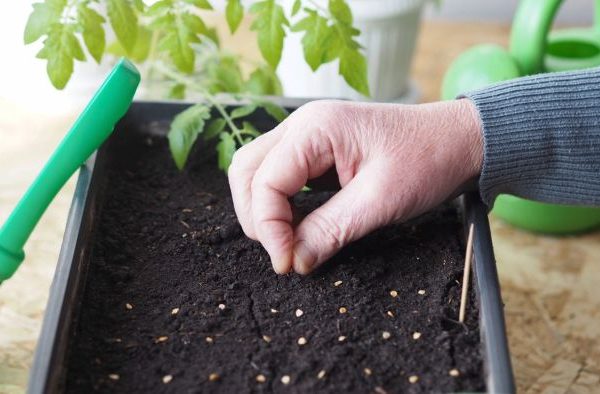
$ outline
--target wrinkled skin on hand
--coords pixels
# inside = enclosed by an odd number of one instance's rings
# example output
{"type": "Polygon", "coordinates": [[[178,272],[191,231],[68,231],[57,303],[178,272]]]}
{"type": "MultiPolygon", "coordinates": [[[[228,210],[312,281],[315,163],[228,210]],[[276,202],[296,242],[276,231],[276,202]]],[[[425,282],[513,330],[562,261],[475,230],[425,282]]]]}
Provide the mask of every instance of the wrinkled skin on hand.
{"type": "Polygon", "coordinates": [[[419,105],[375,104],[334,101],[315,101],[302,106],[273,130],[238,150],[229,169],[229,180],[237,216],[246,235],[261,242],[269,254],[275,271],[282,274],[292,271],[307,274],[331,257],[345,245],[384,225],[412,218],[434,207],[445,200],[462,185],[480,173],[483,156],[481,126],[476,109],[468,99],[454,101],[419,105]],[[294,226],[292,211],[288,198],[302,189],[309,180],[320,176],[333,167],[336,171],[342,188],[327,202],[294,226]]]}

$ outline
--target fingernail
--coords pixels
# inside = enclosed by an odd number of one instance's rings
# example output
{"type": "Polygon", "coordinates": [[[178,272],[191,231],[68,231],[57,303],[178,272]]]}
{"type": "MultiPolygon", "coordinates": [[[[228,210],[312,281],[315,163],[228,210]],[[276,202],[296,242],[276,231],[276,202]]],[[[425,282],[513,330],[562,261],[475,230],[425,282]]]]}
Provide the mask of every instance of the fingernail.
{"type": "Polygon", "coordinates": [[[312,271],[313,266],[315,262],[315,258],[313,255],[302,241],[295,243],[293,254],[294,254],[294,258],[293,265],[294,271],[300,274],[306,274],[312,271]]]}

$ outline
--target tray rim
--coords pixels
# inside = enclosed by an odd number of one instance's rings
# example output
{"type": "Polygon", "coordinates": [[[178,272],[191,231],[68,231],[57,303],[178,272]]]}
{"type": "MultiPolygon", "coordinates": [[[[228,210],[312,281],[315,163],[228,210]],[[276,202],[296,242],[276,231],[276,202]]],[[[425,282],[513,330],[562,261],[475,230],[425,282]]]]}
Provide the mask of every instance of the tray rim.
{"type": "MultiPolygon", "coordinates": [[[[481,201],[477,192],[470,192],[460,196],[457,200],[463,212],[464,232],[468,228],[467,223],[475,223],[474,245],[474,280],[479,306],[480,334],[483,351],[484,372],[487,390],[491,393],[515,393],[515,386],[506,331],[502,300],[486,207],[481,201]]],[[[81,233],[84,218],[89,212],[89,194],[97,169],[96,153],[80,169],[78,178],[66,226],[57,266],[50,290],[46,309],[30,373],[27,393],[34,394],[52,392],[51,381],[52,364],[57,358],[57,338],[59,331],[72,322],[63,322],[59,319],[65,314],[74,270],[80,270],[75,264],[76,253],[83,254],[81,242],[85,240],[81,233]]],[[[115,129],[123,122],[134,120],[138,112],[153,114],[147,107],[179,107],[192,105],[194,103],[177,101],[136,101],[115,129]]],[[[274,99],[279,105],[291,108],[295,108],[310,100],[278,97],[274,99]]],[[[227,100],[222,101],[227,104],[227,100]]]]}

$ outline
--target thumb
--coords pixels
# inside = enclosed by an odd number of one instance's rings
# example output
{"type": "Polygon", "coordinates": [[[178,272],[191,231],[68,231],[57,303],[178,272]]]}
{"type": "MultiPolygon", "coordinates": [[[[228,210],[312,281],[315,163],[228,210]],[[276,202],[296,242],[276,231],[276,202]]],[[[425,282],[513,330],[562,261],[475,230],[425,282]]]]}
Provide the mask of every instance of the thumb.
{"type": "Polygon", "coordinates": [[[394,212],[390,209],[389,199],[381,187],[382,183],[378,178],[377,171],[361,171],[342,189],[323,205],[305,217],[294,232],[293,267],[294,271],[301,274],[308,274],[325,261],[334,255],[343,247],[349,243],[392,221],[394,212]]]}

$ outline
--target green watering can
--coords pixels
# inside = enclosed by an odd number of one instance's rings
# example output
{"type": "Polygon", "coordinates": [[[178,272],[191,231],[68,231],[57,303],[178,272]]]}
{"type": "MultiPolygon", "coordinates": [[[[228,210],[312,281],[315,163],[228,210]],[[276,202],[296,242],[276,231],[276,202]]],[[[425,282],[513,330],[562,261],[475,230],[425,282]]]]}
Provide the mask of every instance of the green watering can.
{"type": "Polygon", "coordinates": [[[4,224],[0,228],[0,284],[11,277],[25,257],[23,250],[24,245],[49,204],[71,176],[111,134],[115,125],[126,113],[131,103],[140,80],[140,75],[134,65],[125,59],[121,59],[113,69],[64,138],[4,224]]]}
{"type": "MultiPolygon", "coordinates": [[[[525,0],[520,2],[511,30],[510,47],[508,51],[497,45],[481,45],[473,47],[462,54],[452,63],[444,78],[442,89],[442,98],[446,100],[453,99],[460,94],[498,82],[527,75],[548,72],[574,70],[600,66],[600,0],[595,1],[595,24],[594,28],[561,30],[550,32],[550,28],[562,0],[525,0]]],[[[581,232],[600,226],[600,208],[582,207],[535,202],[510,195],[500,195],[497,199],[492,212],[497,216],[518,227],[532,231],[553,234],[565,234],[581,232]]]]}

